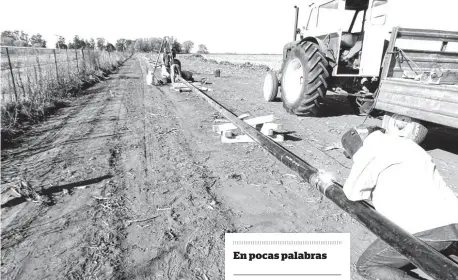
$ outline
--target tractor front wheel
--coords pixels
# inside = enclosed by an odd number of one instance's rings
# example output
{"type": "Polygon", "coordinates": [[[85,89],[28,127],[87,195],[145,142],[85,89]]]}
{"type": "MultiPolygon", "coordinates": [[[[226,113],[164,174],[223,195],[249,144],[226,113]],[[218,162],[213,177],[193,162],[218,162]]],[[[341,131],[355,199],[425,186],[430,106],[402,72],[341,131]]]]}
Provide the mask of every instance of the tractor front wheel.
{"type": "Polygon", "coordinates": [[[281,82],[281,96],[284,108],[290,113],[298,115],[318,115],[320,104],[325,96],[328,86],[328,80],[330,76],[328,62],[324,54],[322,53],[317,44],[311,42],[307,42],[301,46],[298,46],[292,49],[288,54],[283,68],[281,82]]]}
{"type": "Polygon", "coordinates": [[[268,102],[274,101],[277,96],[278,92],[279,83],[276,72],[270,71],[268,72],[267,72],[264,80],[263,91],[264,99],[268,102]]]}

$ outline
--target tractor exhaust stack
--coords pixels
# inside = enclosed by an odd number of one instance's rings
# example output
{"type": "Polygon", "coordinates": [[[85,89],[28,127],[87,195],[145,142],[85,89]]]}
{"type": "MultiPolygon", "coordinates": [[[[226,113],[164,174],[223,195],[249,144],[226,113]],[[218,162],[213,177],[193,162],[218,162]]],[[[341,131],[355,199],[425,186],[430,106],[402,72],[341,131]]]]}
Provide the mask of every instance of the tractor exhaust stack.
{"type": "Polygon", "coordinates": [[[294,30],[293,41],[296,41],[297,35],[298,31],[297,33],[298,20],[299,12],[299,7],[295,6],[294,5],[295,11],[295,17],[294,30]]]}

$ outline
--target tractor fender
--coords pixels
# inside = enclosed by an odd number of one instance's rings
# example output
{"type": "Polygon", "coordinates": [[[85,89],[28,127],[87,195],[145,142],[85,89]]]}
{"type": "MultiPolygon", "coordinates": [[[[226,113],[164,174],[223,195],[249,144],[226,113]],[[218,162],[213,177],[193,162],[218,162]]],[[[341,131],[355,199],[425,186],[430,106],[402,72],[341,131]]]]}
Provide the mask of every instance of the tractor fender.
{"type": "Polygon", "coordinates": [[[319,39],[315,37],[313,37],[309,36],[311,37],[306,37],[300,40],[300,43],[299,41],[298,45],[302,45],[306,42],[312,42],[318,44],[319,47],[321,52],[323,52],[325,55],[327,52],[327,47],[322,40],[319,39]]]}
{"type": "Polygon", "coordinates": [[[300,42],[295,41],[293,42],[291,42],[285,45],[283,49],[283,61],[285,61],[287,55],[290,50],[300,44],[298,43],[300,42]]]}
{"type": "Polygon", "coordinates": [[[285,45],[283,49],[283,58],[279,73],[283,72],[284,63],[286,60],[287,55],[289,51],[293,49],[294,47],[299,46],[305,44],[305,42],[312,42],[317,44],[321,52],[326,55],[327,58],[330,59],[327,55],[327,47],[322,40],[319,39],[315,37],[310,36],[308,37],[303,38],[299,41],[297,41],[291,42],[285,45]]]}
{"type": "Polygon", "coordinates": [[[327,47],[322,40],[318,39],[319,38],[309,36],[304,38],[299,41],[289,42],[291,43],[286,44],[283,49],[283,61],[287,60],[286,59],[286,57],[289,51],[294,47],[302,45],[306,42],[311,42],[315,43],[319,46],[321,53],[322,51],[325,55],[327,52],[327,47]]]}

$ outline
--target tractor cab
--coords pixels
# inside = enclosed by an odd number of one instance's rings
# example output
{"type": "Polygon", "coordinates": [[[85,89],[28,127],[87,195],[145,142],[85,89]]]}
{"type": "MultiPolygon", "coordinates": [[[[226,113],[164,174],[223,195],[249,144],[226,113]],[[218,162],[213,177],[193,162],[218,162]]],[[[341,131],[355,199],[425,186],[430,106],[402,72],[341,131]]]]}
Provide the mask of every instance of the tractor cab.
{"type": "Polygon", "coordinates": [[[326,51],[326,55],[333,66],[332,76],[349,76],[372,77],[379,76],[384,44],[385,36],[387,33],[385,25],[387,12],[387,0],[317,0],[312,2],[309,6],[310,10],[306,25],[297,29],[302,40],[307,40],[311,38],[315,38],[320,40],[326,51]]]}

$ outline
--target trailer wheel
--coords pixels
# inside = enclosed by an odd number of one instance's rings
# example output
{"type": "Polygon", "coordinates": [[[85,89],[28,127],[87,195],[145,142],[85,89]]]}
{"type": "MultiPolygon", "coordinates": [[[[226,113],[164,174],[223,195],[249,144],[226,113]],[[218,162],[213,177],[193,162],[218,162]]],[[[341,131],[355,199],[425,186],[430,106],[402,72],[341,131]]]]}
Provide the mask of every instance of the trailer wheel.
{"type": "Polygon", "coordinates": [[[392,116],[384,115],[381,127],[385,129],[387,134],[395,135],[401,137],[405,138],[410,139],[416,143],[419,144],[424,140],[427,134],[428,130],[426,127],[417,120],[403,115],[393,114],[392,116]]]}
{"type": "Polygon", "coordinates": [[[308,115],[306,114],[318,115],[320,104],[325,96],[328,87],[329,71],[329,65],[325,56],[320,50],[317,44],[310,42],[306,42],[303,46],[299,46],[292,49],[287,56],[282,73],[281,84],[281,96],[284,108],[289,112],[298,115],[308,115]]]}
{"type": "Polygon", "coordinates": [[[263,90],[264,98],[267,102],[271,102],[272,101],[277,97],[278,91],[278,87],[279,83],[276,72],[269,71],[266,75],[264,81],[263,90]]]}

